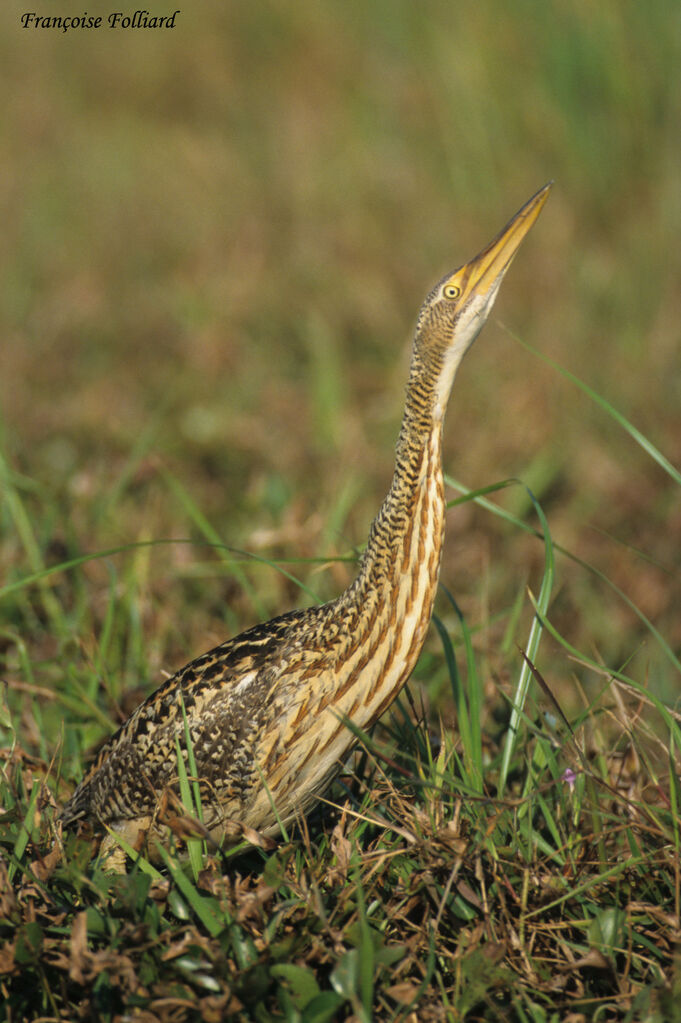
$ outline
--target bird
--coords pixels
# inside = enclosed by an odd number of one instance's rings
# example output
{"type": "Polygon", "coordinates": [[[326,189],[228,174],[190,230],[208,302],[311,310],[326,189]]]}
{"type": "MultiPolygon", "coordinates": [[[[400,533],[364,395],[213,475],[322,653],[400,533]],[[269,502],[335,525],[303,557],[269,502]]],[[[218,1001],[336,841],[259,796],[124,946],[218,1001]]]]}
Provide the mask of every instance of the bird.
{"type": "Polygon", "coordinates": [[[347,722],[368,730],[388,708],[408,681],[425,641],[438,585],[446,512],[441,451],[445,413],[458,367],[488,318],[500,286],[520,246],[542,210],[552,182],[540,189],[477,256],[440,279],[424,300],[416,321],[403,418],[396,446],[395,467],[389,490],[373,522],[353,581],[335,600],[288,612],[251,628],[191,661],[146,698],[105,744],[61,811],[62,827],[71,829],[84,820],[105,836],[99,853],[108,870],[125,871],[125,846],[159,859],[156,846],[169,844],[168,797],[179,792],[180,756],[200,791],[204,834],[220,846],[238,833],[273,837],[309,812],[333,779],[357,738],[347,722]]]}

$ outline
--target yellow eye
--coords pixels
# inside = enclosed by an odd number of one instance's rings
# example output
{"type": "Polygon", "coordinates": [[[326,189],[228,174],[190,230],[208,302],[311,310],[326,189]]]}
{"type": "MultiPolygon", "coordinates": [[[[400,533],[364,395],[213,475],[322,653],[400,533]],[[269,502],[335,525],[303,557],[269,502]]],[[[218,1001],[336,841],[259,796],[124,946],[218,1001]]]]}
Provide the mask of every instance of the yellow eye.
{"type": "Polygon", "coordinates": [[[443,290],[444,297],[450,300],[458,299],[461,293],[461,289],[459,286],[452,284],[447,284],[443,290]]]}

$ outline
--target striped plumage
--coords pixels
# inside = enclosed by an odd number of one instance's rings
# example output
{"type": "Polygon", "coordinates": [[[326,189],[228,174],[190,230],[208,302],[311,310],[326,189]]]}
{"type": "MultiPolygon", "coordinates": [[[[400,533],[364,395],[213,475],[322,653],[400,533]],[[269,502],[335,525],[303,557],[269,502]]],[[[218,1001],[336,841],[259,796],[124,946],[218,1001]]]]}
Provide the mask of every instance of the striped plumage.
{"type": "MultiPolygon", "coordinates": [[[[218,841],[240,824],[267,834],[306,812],[337,770],[354,739],[343,718],[367,729],[388,707],[407,680],[420,653],[432,613],[443,543],[445,503],[441,463],[442,422],[457,366],[487,318],[502,279],[520,243],[538,216],[548,194],[549,185],[536,194],[487,248],[471,262],[443,278],[426,298],[417,322],[405,409],[391,488],[373,524],[356,579],[340,597],[324,605],[288,613],[250,629],[188,664],[153,693],[106,744],[62,812],[64,826],[83,818],[118,833],[138,849],[148,840],[164,839],[164,827],[158,813],[163,793],[177,788],[177,737],[185,759],[185,713],[200,782],[205,824],[218,841]]],[[[111,852],[116,841],[104,839],[111,852]]],[[[111,858],[120,868],[121,856],[111,858]]]]}

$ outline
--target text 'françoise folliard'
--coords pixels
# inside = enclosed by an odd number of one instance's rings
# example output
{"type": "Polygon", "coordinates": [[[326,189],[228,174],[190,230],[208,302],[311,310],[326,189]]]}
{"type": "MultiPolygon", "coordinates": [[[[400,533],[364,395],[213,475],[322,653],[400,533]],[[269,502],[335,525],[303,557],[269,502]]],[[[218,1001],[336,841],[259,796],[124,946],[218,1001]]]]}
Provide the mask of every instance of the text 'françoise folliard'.
{"type": "Polygon", "coordinates": [[[92,16],[85,12],[81,15],[71,16],[52,15],[48,16],[29,11],[20,16],[23,28],[59,29],[63,32],[78,29],[98,29],[104,26],[114,29],[161,28],[175,28],[175,18],[181,13],[179,9],[168,15],[152,15],[146,10],[138,10],[130,14],[115,10],[106,16],[92,16]]]}

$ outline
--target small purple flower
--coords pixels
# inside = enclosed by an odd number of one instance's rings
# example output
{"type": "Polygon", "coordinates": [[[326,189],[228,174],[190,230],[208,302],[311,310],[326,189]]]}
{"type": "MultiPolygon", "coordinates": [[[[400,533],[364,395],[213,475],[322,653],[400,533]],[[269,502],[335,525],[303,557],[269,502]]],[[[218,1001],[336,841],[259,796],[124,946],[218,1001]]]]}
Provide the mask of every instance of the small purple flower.
{"type": "Polygon", "coordinates": [[[562,781],[568,784],[571,792],[574,788],[575,782],[577,776],[575,772],[572,768],[568,767],[563,773],[562,777],[562,781]]]}

